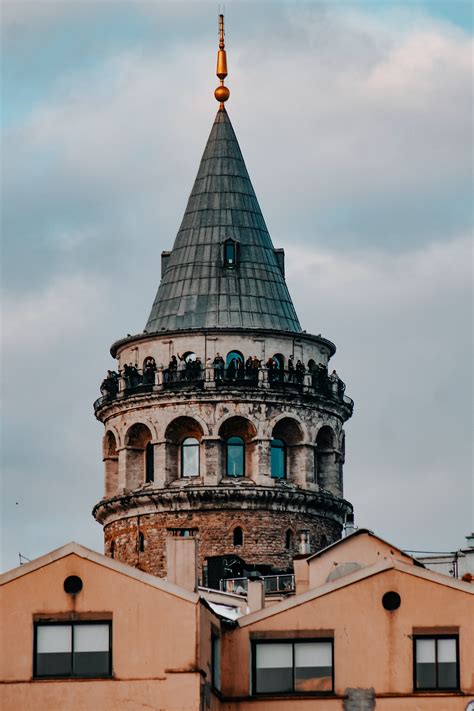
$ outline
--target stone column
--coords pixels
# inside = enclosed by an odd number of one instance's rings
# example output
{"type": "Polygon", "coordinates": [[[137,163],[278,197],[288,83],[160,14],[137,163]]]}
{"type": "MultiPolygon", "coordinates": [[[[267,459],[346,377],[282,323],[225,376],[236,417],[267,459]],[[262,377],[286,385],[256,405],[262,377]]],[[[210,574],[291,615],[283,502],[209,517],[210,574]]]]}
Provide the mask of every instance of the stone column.
{"type": "Polygon", "coordinates": [[[201,474],[204,483],[213,486],[219,483],[224,473],[224,464],[222,450],[224,446],[220,437],[207,436],[202,438],[201,442],[201,474]]]}

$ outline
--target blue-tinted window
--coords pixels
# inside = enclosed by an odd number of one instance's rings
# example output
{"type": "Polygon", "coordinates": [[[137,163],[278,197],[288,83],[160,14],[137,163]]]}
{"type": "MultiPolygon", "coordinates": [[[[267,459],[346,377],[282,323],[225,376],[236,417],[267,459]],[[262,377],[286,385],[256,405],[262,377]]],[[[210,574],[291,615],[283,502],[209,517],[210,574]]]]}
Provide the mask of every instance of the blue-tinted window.
{"type": "Polygon", "coordinates": [[[229,437],[226,443],[226,472],[227,476],[232,476],[239,477],[245,475],[245,445],[242,437],[229,437]]]}
{"type": "Polygon", "coordinates": [[[237,262],[237,254],[236,243],[230,240],[224,243],[224,265],[228,267],[235,267],[237,262]]]}
{"type": "Polygon", "coordinates": [[[273,439],[271,442],[271,477],[277,479],[282,479],[286,478],[286,445],[281,439],[273,439]]]}

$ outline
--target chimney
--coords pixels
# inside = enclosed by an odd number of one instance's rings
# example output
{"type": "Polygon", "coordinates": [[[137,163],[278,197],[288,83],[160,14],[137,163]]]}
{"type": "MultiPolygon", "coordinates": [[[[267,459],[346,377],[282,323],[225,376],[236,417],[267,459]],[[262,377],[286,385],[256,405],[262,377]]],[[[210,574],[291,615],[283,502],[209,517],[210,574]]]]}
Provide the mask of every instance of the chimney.
{"type": "Polygon", "coordinates": [[[344,528],[344,537],[346,537],[350,535],[356,531],[357,529],[354,522],[354,514],[355,513],[351,512],[346,514],[344,528]]]}
{"type": "Polygon", "coordinates": [[[295,582],[295,593],[298,594],[305,592],[309,589],[309,567],[306,556],[297,556],[293,559],[293,563],[295,582]]]}
{"type": "Polygon", "coordinates": [[[248,578],[247,603],[250,612],[254,612],[264,608],[265,604],[265,597],[264,582],[261,577],[250,574],[248,578]]]}
{"type": "Polygon", "coordinates": [[[197,541],[195,537],[168,536],[166,540],[167,576],[167,581],[192,592],[197,591],[197,541]]]}

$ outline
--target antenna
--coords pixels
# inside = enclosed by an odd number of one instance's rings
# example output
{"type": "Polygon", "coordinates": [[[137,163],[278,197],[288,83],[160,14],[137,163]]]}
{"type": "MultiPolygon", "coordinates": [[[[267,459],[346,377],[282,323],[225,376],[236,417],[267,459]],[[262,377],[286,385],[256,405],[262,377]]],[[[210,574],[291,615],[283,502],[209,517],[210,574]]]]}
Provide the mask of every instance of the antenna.
{"type": "Polygon", "coordinates": [[[19,564],[23,566],[24,562],[31,562],[31,560],[22,554],[20,553],[18,553],[19,559],[19,564]]]}

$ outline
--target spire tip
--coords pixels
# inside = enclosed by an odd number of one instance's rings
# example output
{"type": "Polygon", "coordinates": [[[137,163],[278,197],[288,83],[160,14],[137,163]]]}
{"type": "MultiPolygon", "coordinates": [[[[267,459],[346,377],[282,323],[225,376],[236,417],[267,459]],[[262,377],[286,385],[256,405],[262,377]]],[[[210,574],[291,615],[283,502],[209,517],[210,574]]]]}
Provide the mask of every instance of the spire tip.
{"type": "Polygon", "coordinates": [[[228,100],[230,93],[229,89],[224,85],[224,81],[227,76],[227,65],[224,36],[225,35],[224,28],[224,14],[219,14],[219,49],[217,55],[217,63],[216,74],[220,81],[220,86],[217,87],[214,93],[216,99],[220,104],[220,109],[224,111],[224,102],[228,100]]]}

